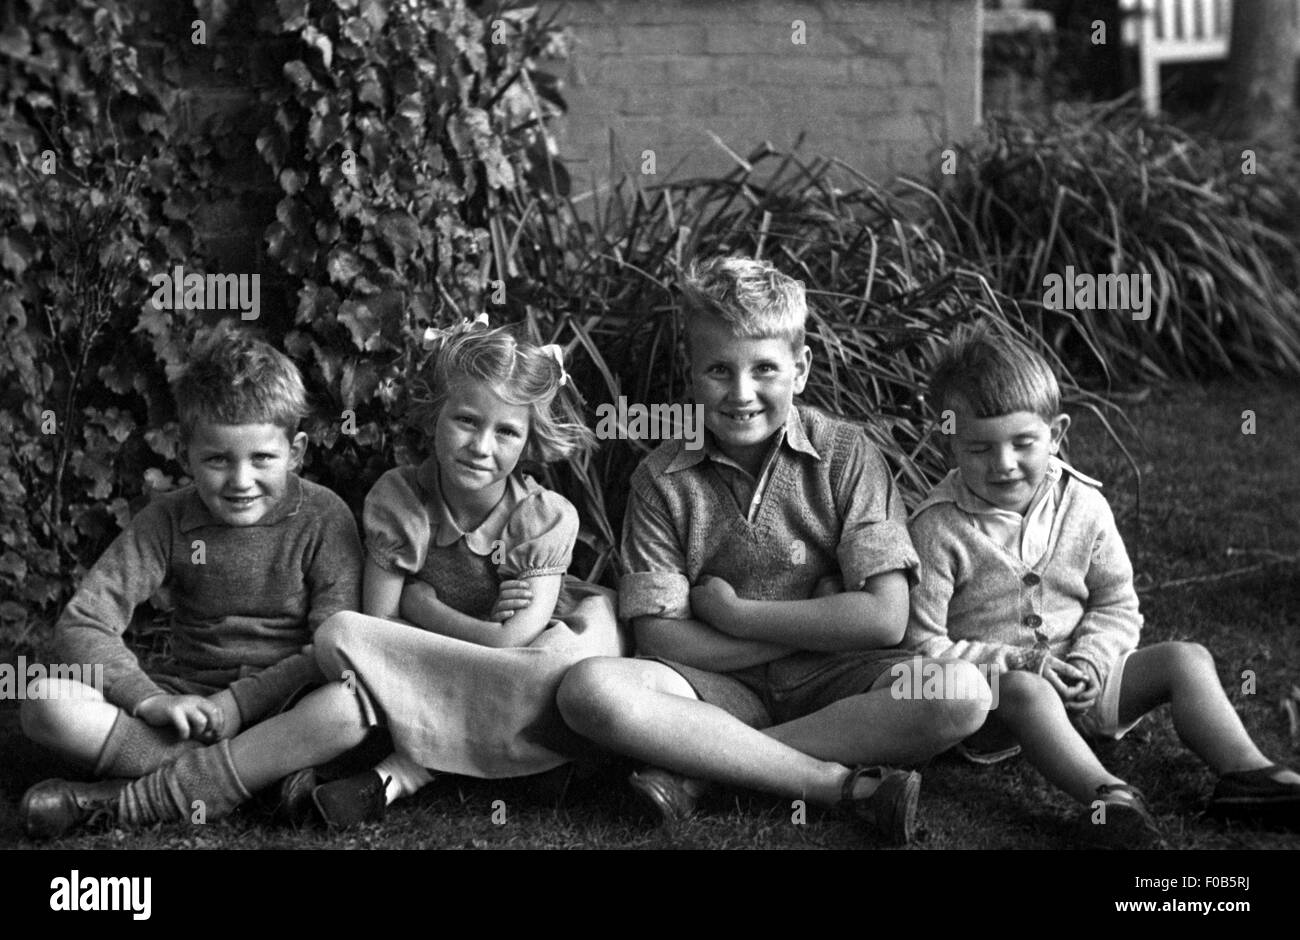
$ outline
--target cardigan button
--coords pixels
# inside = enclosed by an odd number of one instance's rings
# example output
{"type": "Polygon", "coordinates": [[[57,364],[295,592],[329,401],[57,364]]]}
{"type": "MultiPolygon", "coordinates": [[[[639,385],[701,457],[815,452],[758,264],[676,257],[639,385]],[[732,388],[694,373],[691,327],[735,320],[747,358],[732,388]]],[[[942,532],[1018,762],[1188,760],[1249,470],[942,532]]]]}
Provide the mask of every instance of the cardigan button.
{"type": "Polygon", "coordinates": [[[1029,586],[1034,586],[1039,584],[1041,580],[1040,576],[1032,571],[1024,575],[1022,579],[1023,583],[1029,586]]]}
{"type": "Polygon", "coordinates": [[[1030,614],[1024,617],[1023,622],[1025,625],[1031,628],[1037,628],[1043,623],[1042,618],[1038,615],[1034,614],[1030,614]]]}

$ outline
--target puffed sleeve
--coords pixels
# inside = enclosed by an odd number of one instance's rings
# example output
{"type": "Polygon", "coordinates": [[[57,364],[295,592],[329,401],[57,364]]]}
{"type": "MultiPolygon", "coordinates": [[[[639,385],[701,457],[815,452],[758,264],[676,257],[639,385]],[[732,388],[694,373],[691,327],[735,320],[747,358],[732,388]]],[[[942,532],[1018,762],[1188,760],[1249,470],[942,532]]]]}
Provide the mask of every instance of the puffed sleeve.
{"type": "Polygon", "coordinates": [[[506,578],[526,578],[565,573],[570,565],[579,527],[578,513],[567,499],[549,490],[537,490],[532,492],[515,507],[503,531],[504,557],[498,572],[506,578]]]}
{"type": "Polygon", "coordinates": [[[366,497],[363,513],[364,542],[367,555],[385,570],[407,574],[420,572],[426,558],[431,532],[429,515],[421,497],[415,468],[408,467],[387,471],[374,485],[366,497]]]}

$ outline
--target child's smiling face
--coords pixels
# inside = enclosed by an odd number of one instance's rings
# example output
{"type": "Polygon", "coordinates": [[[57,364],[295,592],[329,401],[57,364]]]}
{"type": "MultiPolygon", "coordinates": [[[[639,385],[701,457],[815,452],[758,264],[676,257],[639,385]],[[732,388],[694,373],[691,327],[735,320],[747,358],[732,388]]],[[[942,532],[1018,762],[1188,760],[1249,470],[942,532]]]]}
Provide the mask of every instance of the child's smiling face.
{"type": "Polygon", "coordinates": [[[951,441],[951,451],[966,485],[980,498],[996,507],[1024,514],[1046,473],[1050,457],[1056,454],[1069,423],[1069,416],[1059,413],[1050,422],[1034,412],[1022,411],[996,417],[974,418],[963,408],[955,407],[955,432],[951,441]]]}
{"type": "Polygon", "coordinates": [[[504,487],[504,482],[517,465],[528,439],[530,428],[530,406],[512,404],[504,400],[486,383],[468,380],[452,382],[438,417],[434,434],[434,447],[440,470],[440,483],[451,500],[497,486],[504,487]]]}
{"type": "Polygon", "coordinates": [[[252,526],[269,514],[286,494],[289,474],[299,466],[307,444],[306,434],[299,432],[292,437],[276,424],[218,424],[201,419],[195,425],[185,448],[185,463],[194,480],[199,497],[214,517],[230,526],[252,526]]]}
{"type": "Polygon", "coordinates": [[[757,473],[770,439],[785,424],[795,396],[804,390],[811,363],[811,351],[806,345],[796,353],[788,340],[780,337],[751,338],[735,336],[722,321],[703,316],[690,324],[690,367],[696,403],[703,405],[705,425],[714,435],[721,450],[752,473],[757,473]]]}

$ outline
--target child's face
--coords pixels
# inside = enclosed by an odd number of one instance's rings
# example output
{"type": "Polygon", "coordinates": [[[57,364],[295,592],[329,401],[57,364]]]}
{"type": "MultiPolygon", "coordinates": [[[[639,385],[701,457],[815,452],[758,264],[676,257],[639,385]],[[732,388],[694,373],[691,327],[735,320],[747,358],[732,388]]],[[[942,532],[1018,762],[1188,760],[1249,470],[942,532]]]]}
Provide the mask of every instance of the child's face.
{"type": "Polygon", "coordinates": [[[300,431],[291,439],[284,429],[274,424],[247,424],[227,425],[201,420],[196,423],[185,449],[185,462],[201,500],[215,518],[230,526],[248,526],[256,524],[274,508],[285,495],[289,476],[300,464],[307,444],[307,436],[300,431]]]}
{"type": "Polygon", "coordinates": [[[795,395],[804,391],[811,363],[811,351],[806,345],[796,353],[785,338],[745,338],[734,335],[723,323],[707,318],[702,318],[690,326],[691,371],[695,401],[704,407],[705,425],[714,435],[722,451],[742,466],[753,469],[761,462],[769,440],[786,422],[795,395]]]}
{"type": "Polygon", "coordinates": [[[434,436],[434,446],[441,472],[440,481],[446,493],[454,498],[458,492],[468,494],[501,484],[515,468],[527,442],[530,429],[530,406],[507,403],[487,384],[475,381],[459,381],[451,385],[447,399],[438,416],[434,436]]]}
{"type": "Polygon", "coordinates": [[[1046,473],[1050,457],[1056,454],[1069,423],[1068,415],[1059,414],[1049,422],[1036,413],[1024,411],[988,418],[975,418],[963,409],[955,409],[956,428],[951,443],[952,452],[966,485],[980,498],[999,508],[1023,514],[1028,509],[1033,496],[1046,473]]]}

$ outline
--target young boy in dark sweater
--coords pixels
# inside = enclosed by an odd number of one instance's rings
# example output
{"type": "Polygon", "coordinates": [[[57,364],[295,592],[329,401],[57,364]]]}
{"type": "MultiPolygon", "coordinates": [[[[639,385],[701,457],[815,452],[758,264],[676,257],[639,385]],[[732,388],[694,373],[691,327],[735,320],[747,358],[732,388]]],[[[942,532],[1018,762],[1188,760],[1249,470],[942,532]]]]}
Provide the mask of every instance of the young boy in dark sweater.
{"type": "MultiPolygon", "coordinates": [[[[362,555],[354,517],[336,493],[297,476],[308,438],[297,428],[306,411],[306,395],[298,370],[288,358],[260,340],[228,332],[201,351],[175,385],[184,463],[194,483],[157,498],[137,514],[88,573],[57,623],[54,650],[62,662],[102,665],[103,689],[63,677],[30,689],[21,713],[25,734],[102,778],[116,778],[98,786],[106,792],[121,788],[121,779],[140,777],[205,744],[223,740],[280,709],[299,689],[323,679],[311,655],[300,652],[318,626],[334,612],[358,609],[362,555]],[[169,657],[146,672],[122,640],[136,608],[165,586],[173,599],[169,657]]],[[[79,818],[78,804],[99,793],[94,787],[47,780],[25,793],[20,810],[29,835],[37,839],[58,835],[79,818]]]]}

